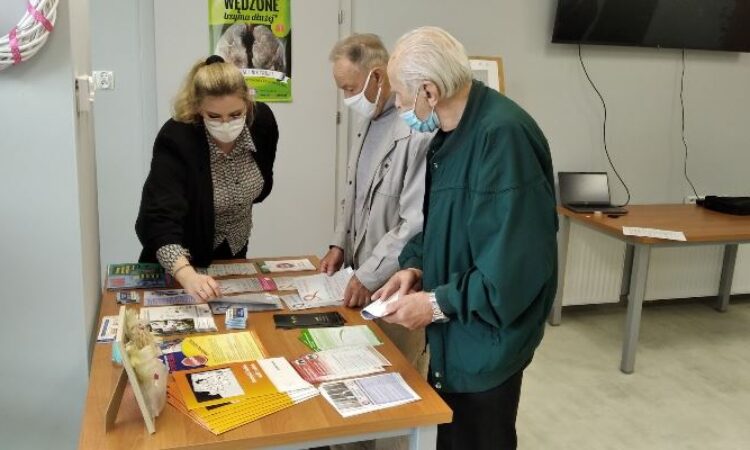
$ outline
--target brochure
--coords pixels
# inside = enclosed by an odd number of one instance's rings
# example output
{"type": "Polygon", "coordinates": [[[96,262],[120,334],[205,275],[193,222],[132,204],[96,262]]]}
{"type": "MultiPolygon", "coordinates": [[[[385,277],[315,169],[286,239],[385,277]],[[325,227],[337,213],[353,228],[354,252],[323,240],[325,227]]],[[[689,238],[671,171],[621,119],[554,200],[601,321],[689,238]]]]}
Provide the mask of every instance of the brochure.
{"type": "Polygon", "coordinates": [[[310,261],[309,259],[305,258],[306,259],[282,260],[271,260],[262,262],[260,265],[261,272],[265,273],[280,272],[293,272],[315,270],[316,268],[310,261]]]}
{"type": "Polygon", "coordinates": [[[368,377],[323,383],[319,386],[320,394],[344,417],[349,417],[369,412],[397,406],[416,401],[421,399],[417,393],[409,387],[399,373],[387,373],[368,377]]]}
{"type": "Polygon", "coordinates": [[[339,312],[332,311],[330,312],[302,313],[292,314],[274,314],[274,323],[276,328],[289,329],[297,328],[330,327],[338,327],[344,325],[346,322],[339,312]]]}
{"type": "Polygon", "coordinates": [[[127,290],[123,291],[119,291],[115,293],[115,298],[117,303],[121,305],[124,304],[131,304],[138,303],[140,298],[138,291],[132,290],[127,290]]]}
{"type": "Polygon", "coordinates": [[[181,350],[186,357],[200,357],[205,358],[205,365],[209,367],[237,362],[256,360],[264,358],[268,355],[255,331],[246,331],[242,332],[197,336],[192,336],[184,339],[181,344],[181,350]]]}
{"type": "Polygon", "coordinates": [[[293,277],[260,277],[259,280],[262,286],[265,291],[289,291],[296,290],[293,277]]]}
{"type": "Polygon", "coordinates": [[[170,289],[172,290],[144,291],[144,306],[159,306],[182,305],[201,304],[201,301],[188,294],[182,289],[170,289]]]}
{"type": "Polygon", "coordinates": [[[118,320],[118,316],[103,316],[99,331],[97,335],[97,342],[104,343],[114,342],[117,333],[119,318],[118,320]]]}
{"type": "Polygon", "coordinates": [[[257,273],[254,264],[249,262],[247,263],[218,263],[212,264],[207,268],[196,269],[199,273],[203,273],[213,277],[219,277],[239,275],[253,275],[257,273]]]}
{"type": "Polygon", "coordinates": [[[398,301],[399,297],[399,293],[398,292],[385,299],[380,298],[372,302],[360,311],[360,315],[366,320],[371,320],[384,317],[386,314],[386,308],[388,304],[398,301]]]}
{"type": "Polygon", "coordinates": [[[348,347],[332,349],[305,355],[295,360],[291,361],[292,365],[305,380],[312,383],[317,383],[367,375],[385,371],[384,366],[391,366],[390,362],[375,349],[370,346],[361,346],[359,347],[348,347]]]}
{"type": "Polygon", "coordinates": [[[302,330],[299,339],[307,346],[314,351],[318,351],[327,350],[335,348],[355,346],[375,346],[383,344],[367,325],[356,325],[354,326],[348,326],[329,328],[322,328],[306,329],[302,330]]]}
{"type": "Polygon", "coordinates": [[[152,332],[156,335],[186,334],[196,332],[203,332],[218,331],[210,309],[208,305],[204,304],[198,305],[182,305],[170,306],[148,307],[141,308],[140,313],[140,318],[148,322],[152,332]]]}
{"type": "Polygon", "coordinates": [[[145,288],[154,288],[165,287],[172,282],[171,278],[158,263],[121,263],[119,264],[108,264],[106,287],[109,290],[122,289],[145,288]]]}
{"type": "Polygon", "coordinates": [[[181,340],[175,340],[165,341],[159,344],[162,354],[159,358],[164,362],[170,372],[195,369],[201,367],[205,367],[208,358],[203,355],[187,356],[182,352],[181,340]]]}
{"type": "MultiPolygon", "coordinates": [[[[324,274],[319,274],[300,277],[296,277],[294,281],[300,297],[304,305],[308,308],[327,306],[334,306],[341,305],[343,301],[345,288],[354,272],[351,268],[346,268],[337,272],[331,276],[324,274]]],[[[295,309],[305,309],[299,307],[295,309]]]]}
{"type": "Polygon", "coordinates": [[[225,314],[228,309],[235,306],[241,306],[250,312],[257,311],[266,311],[283,309],[280,297],[272,294],[243,294],[234,296],[225,296],[218,299],[209,301],[209,305],[213,314],[225,314]]]}
{"type": "Polygon", "coordinates": [[[178,372],[173,374],[176,385],[188,410],[223,404],[229,401],[257,399],[282,395],[289,399],[287,393],[300,390],[304,391],[314,389],[310,384],[301,378],[286,359],[279,357],[224,365],[211,368],[205,368],[188,371],[178,372]]]}
{"type": "Polygon", "coordinates": [[[234,294],[248,292],[261,292],[265,290],[257,278],[238,278],[232,279],[216,280],[217,283],[221,291],[222,295],[234,294]]]}

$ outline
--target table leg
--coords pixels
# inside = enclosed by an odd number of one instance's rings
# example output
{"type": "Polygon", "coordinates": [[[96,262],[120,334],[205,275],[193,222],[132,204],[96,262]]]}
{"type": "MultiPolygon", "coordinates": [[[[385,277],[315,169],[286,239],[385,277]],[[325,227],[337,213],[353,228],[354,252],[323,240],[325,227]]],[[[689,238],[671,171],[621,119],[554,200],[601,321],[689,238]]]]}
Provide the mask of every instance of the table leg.
{"type": "Polygon", "coordinates": [[[716,305],[716,309],[721,312],[727,312],[729,301],[731,293],[732,282],[735,269],[735,265],[738,248],[738,244],[727,244],[724,248],[723,262],[718,295],[718,300],[716,305]]]}
{"type": "Polygon", "coordinates": [[[634,250],[633,267],[627,312],[620,370],[627,374],[633,373],[639,333],[642,308],[648,276],[648,272],[651,247],[648,245],[636,244],[634,250]]]}
{"type": "Polygon", "coordinates": [[[558,275],[556,295],[548,319],[549,325],[559,325],[561,321],[562,304],[564,291],[564,286],[567,258],[570,230],[570,219],[566,216],[562,215],[560,218],[558,237],[558,275]]]}
{"type": "Polygon", "coordinates": [[[634,245],[627,243],[626,246],[621,284],[620,301],[624,303],[627,301],[627,297],[630,291],[630,285],[631,281],[633,264],[634,252],[634,245]]]}
{"type": "Polygon", "coordinates": [[[431,426],[417,427],[412,430],[409,441],[409,450],[434,450],[437,446],[437,426],[431,426]]]}

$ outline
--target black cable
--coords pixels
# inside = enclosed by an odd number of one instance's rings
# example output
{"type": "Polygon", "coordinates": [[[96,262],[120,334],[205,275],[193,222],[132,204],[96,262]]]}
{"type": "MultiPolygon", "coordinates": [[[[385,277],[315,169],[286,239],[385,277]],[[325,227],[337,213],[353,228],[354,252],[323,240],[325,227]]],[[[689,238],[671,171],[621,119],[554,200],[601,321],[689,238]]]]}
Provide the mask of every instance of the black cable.
{"type": "Polygon", "coordinates": [[[578,45],[578,52],[580,63],[584,73],[592,87],[598,96],[603,106],[604,113],[603,126],[603,141],[605,153],[611,167],[618,179],[625,189],[627,194],[627,201],[623,204],[617,206],[622,207],[629,205],[631,199],[631,195],[628,187],[625,183],[615,167],[608,151],[606,134],[607,114],[607,109],[605,101],[599,90],[595,85],[588,73],[582,57],[580,42],[578,45]]]}
{"type": "Polygon", "coordinates": [[[681,125],[682,141],[685,149],[684,170],[684,175],[687,181],[690,185],[693,191],[697,202],[698,195],[695,187],[689,177],[687,169],[688,157],[688,147],[685,135],[685,108],[683,92],[684,94],[684,84],[686,65],[686,52],[684,48],[682,50],[682,69],[680,89],[681,117],[681,125]]]}

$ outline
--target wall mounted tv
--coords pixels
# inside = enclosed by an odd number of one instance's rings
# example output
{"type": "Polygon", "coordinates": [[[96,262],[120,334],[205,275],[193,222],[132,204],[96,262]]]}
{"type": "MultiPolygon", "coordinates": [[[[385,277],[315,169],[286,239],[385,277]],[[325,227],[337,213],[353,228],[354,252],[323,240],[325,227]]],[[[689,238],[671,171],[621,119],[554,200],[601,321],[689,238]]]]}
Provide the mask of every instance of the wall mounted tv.
{"type": "Polygon", "coordinates": [[[750,52],[750,0],[558,0],[558,4],[552,39],[554,43],[572,43],[716,50],[742,52],[750,52]]]}

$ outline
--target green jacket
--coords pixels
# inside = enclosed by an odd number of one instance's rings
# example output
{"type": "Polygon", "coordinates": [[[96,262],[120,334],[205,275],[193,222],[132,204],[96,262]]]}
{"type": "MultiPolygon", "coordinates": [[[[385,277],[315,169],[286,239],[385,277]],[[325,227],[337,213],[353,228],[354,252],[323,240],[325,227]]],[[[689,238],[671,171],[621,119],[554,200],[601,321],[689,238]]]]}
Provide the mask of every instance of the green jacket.
{"type": "Polygon", "coordinates": [[[437,302],[450,321],[446,323],[432,323],[426,330],[431,354],[430,378],[435,388],[445,392],[481,392],[498,386],[529,363],[543,335],[545,321],[555,296],[557,280],[557,219],[551,158],[545,137],[532,118],[514,102],[474,80],[465,110],[456,129],[449,133],[438,132],[428,151],[424,230],[407,243],[398,260],[402,268],[413,267],[423,269],[423,290],[435,292],[437,302]]]}

